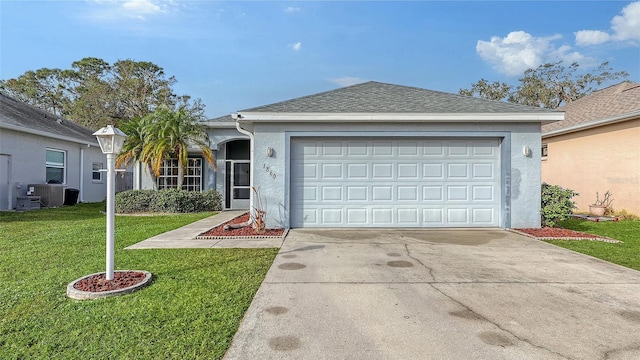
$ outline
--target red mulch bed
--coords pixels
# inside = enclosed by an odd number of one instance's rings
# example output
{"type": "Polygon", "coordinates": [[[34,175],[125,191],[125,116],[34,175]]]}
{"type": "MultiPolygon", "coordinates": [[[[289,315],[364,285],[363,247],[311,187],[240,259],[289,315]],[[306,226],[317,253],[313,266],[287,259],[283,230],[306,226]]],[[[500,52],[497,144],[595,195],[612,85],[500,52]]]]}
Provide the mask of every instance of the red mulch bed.
{"type": "Polygon", "coordinates": [[[90,276],[79,281],[74,284],[73,287],[78,290],[88,292],[100,292],[124,289],[125,288],[132,286],[144,281],[146,273],[134,271],[120,271],[118,272],[114,272],[114,280],[106,280],[106,274],[103,273],[90,276]]]}
{"type": "Polygon", "coordinates": [[[539,239],[552,240],[593,240],[611,242],[619,242],[619,241],[601,236],[580,232],[568,229],[548,227],[544,227],[542,228],[527,228],[513,229],[515,230],[530,235],[539,239]]]}
{"type": "Polygon", "coordinates": [[[242,228],[234,229],[224,230],[224,226],[230,224],[240,224],[249,221],[249,214],[245,214],[231,220],[214,228],[213,228],[206,232],[200,234],[199,237],[247,237],[257,236],[262,237],[273,237],[282,236],[284,229],[266,229],[264,233],[260,234],[257,234],[251,225],[242,228]]]}

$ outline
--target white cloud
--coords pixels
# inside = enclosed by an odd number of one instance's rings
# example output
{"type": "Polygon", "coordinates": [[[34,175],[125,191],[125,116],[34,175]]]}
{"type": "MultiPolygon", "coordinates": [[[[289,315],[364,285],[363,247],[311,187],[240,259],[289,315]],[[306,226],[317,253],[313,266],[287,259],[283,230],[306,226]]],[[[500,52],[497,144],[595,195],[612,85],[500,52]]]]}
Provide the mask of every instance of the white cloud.
{"type": "Polygon", "coordinates": [[[611,27],[609,32],[598,30],[582,30],[575,32],[576,44],[580,46],[591,45],[596,45],[611,41],[630,41],[635,42],[640,40],[640,0],[627,5],[622,9],[621,14],[612,18],[611,23],[611,27]]]}
{"type": "Polygon", "coordinates": [[[295,13],[301,11],[301,8],[297,7],[294,7],[290,6],[284,9],[285,14],[286,13],[295,13]]]}
{"type": "Polygon", "coordinates": [[[535,37],[524,31],[513,31],[503,38],[494,35],[489,41],[480,40],[477,42],[476,51],[484,61],[489,63],[498,71],[513,76],[522,75],[528,68],[535,68],[546,62],[561,60],[571,62],[584,57],[577,52],[568,52],[571,48],[566,45],[556,48],[552,41],[562,38],[559,34],[547,37],[535,37]]]}
{"type": "Polygon", "coordinates": [[[297,42],[297,43],[291,45],[291,47],[294,51],[298,51],[301,50],[302,44],[301,42],[297,42]]]}
{"type": "Polygon", "coordinates": [[[94,0],[90,2],[96,5],[87,16],[95,20],[110,21],[122,19],[131,19],[146,20],[150,17],[158,15],[170,13],[177,9],[177,3],[173,1],[149,0],[127,0],[123,1],[113,0],[94,0]]]}
{"type": "Polygon", "coordinates": [[[640,1],[629,4],[622,9],[622,15],[615,16],[611,21],[611,28],[614,32],[614,38],[621,41],[628,40],[640,40],[640,1]]]}
{"type": "Polygon", "coordinates": [[[157,13],[162,11],[160,7],[152,2],[148,0],[130,0],[123,3],[122,6],[123,9],[134,14],[143,15],[148,14],[152,14],[157,13]]]}
{"type": "Polygon", "coordinates": [[[353,85],[365,82],[366,80],[356,77],[350,77],[346,76],[344,77],[338,78],[334,78],[326,79],[329,81],[333,83],[342,87],[350,86],[353,85]]]}
{"type": "Polygon", "coordinates": [[[591,45],[595,45],[604,43],[610,40],[610,35],[605,32],[597,30],[581,30],[574,33],[576,40],[576,45],[580,46],[591,45]]]}

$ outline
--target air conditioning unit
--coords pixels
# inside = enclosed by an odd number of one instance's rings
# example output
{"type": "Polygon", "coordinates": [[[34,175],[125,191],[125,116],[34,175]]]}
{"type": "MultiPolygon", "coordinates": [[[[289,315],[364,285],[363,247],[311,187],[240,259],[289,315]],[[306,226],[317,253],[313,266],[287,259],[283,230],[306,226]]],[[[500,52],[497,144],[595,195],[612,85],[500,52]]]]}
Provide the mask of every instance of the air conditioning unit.
{"type": "Polygon", "coordinates": [[[33,195],[41,197],[40,201],[44,207],[59,207],[63,205],[64,201],[64,184],[29,184],[27,188],[30,192],[33,187],[33,195]]]}

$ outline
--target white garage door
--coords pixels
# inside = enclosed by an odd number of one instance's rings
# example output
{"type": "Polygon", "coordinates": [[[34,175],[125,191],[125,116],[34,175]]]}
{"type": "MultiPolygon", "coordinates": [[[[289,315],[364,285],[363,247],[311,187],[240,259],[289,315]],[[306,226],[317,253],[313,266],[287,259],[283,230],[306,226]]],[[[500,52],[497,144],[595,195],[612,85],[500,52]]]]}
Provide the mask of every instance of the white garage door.
{"type": "Polygon", "coordinates": [[[291,139],[291,227],[498,227],[500,220],[500,139],[370,139],[357,137],[332,139],[300,138],[291,139]]]}

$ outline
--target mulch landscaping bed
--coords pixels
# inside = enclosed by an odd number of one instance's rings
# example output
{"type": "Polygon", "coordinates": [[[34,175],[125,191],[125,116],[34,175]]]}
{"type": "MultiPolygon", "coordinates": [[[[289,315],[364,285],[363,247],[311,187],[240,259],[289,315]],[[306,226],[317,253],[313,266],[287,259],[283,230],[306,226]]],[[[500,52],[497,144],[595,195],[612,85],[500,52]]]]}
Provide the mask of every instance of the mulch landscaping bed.
{"type": "Polygon", "coordinates": [[[201,239],[223,237],[261,238],[274,237],[281,237],[284,233],[285,229],[266,229],[262,234],[257,234],[251,225],[236,229],[225,230],[223,226],[230,224],[240,224],[249,221],[249,214],[244,214],[198,235],[197,238],[201,239]]]}
{"type": "Polygon", "coordinates": [[[547,227],[541,228],[528,228],[512,229],[517,232],[542,240],[580,240],[601,241],[614,243],[618,243],[622,241],[601,236],[580,232],[568,229],[547,227]]]}
{"type": "Polygon", "coordinates": [[[90,276],[79,281],[74,284],[73,287],[78,290],[88,292],[101,292],[124,289],[137,284],[145,280],[145,273],[137,271],[129,271],[125,272],[114,272],[114,280],[106,280],[106,274],[103,273],[90,276]]]}

